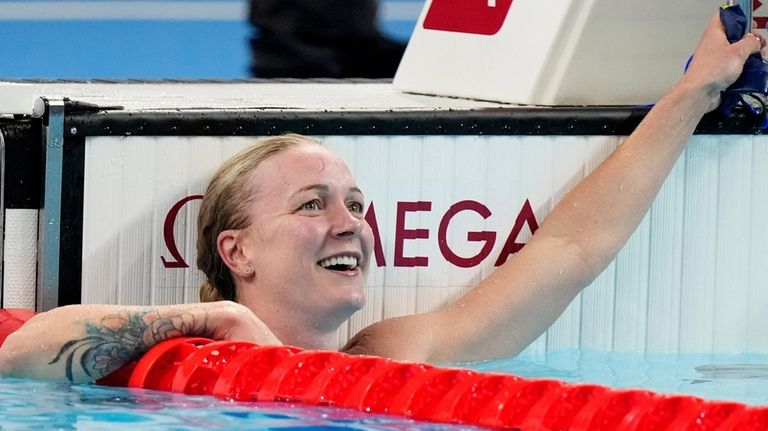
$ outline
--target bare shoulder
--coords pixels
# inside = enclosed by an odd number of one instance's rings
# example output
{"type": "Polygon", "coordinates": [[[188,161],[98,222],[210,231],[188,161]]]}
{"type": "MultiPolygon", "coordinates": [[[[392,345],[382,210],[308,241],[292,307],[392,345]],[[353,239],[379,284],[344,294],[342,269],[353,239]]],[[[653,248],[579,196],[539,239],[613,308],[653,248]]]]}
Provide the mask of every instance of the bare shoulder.
{"type": "Polygon", "coordinates": [[[373,324],[358,332],[340,351],[351,354],[369,355],[386,357],[401,360],[427,362],[431,360],[436,342],[434,332],[434,316],[428,313],[387,319],[373,324]]]}

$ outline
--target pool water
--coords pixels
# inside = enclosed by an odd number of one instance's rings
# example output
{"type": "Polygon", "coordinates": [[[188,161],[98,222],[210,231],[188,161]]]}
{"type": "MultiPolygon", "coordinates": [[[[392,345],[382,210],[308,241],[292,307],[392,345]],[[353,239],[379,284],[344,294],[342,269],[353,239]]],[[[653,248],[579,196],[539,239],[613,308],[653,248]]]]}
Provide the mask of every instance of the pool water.
{"type": "Polygon", "coordinates": [[[747,353],[735,355],[719,354],[649,354],[575,350],[566,350],[534,356],[467,364],[467,367],[481,371],[501,371],[532,378],[554,378],[572,382],[595,383],[617,388],[640,388],[665,393],[687,394],[710,400],[736,401],[752,405],[768,406],[768,354],[747,353]]]}
{"type": "MultiPolygon", "coordinates": [[[[106,430],[113,431],[147,429],[164,431],[187,430],[413,430],[472,430],[477,428],[422,422],[382,415],[372,415],[344,409],[311,407],[287,403],[234,403],[203,396],[189,396],[160,392],[9,378],[1,378],[0,383],[0,430],[106,430]]],[[[573,382],[589,382],[624,388],[643,388],[655,391],[688,394],[710,399],[738,401],[754,405],[768,405],[768,354],[716,355],[649,355],[597,352],[573,350],[542,355],[462,365],[481,371],[500,371],[533,378],[538,377],[555,378],[573,382]]]]}
{"type": "Polygon", "coordinates": [[[204,430],[285,430],[300,431],[363,430],[478,430],[472,427],[418,422],[404,418],[380,415],[373,415],[345,409],[311,407],[287,403],[233,403],[206,396],[189,396],[163,392],[11,378],[0,378],[0,431],[32,430],[125,431],[146,430],[161,431],[204,430]]]}

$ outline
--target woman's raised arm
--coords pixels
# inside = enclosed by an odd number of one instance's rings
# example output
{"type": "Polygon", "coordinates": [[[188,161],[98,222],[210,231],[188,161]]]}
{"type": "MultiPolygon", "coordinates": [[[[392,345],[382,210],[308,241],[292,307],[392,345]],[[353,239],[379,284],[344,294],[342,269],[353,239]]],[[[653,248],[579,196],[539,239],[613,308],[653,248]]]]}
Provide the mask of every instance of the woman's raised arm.
{"type": "Polygon", "coordinates": [[[761,50],[762,40],[753,34],[732,45],[728,43],[718,16],[712,18],[698,45],[688,72],[652,109],[628,139],[559,202],[524,248],[487,278],[456,302],[429,313],[383,321],[363,330],[345,349],[350,352],[378,354],[406,359],[434,361],[460,361],[512,356],[518,353],[550,326],[579,292],[608,265],[640,222],[703,115],[718,106],[721,92],[738,77],[748,56],[761,50]]]}

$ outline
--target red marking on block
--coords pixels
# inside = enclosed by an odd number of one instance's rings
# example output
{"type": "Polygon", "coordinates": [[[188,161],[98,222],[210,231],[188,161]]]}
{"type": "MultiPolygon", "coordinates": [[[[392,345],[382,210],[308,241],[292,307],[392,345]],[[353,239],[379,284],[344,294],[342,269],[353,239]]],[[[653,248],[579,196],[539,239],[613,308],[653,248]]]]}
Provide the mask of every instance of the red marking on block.
{"type": "Polygon", "coordinates": [[[424,29],[484,35],[494,35],[501,29],[512,5],[512,0],[433,0],[425,18],[423,25],[424,29]]]}

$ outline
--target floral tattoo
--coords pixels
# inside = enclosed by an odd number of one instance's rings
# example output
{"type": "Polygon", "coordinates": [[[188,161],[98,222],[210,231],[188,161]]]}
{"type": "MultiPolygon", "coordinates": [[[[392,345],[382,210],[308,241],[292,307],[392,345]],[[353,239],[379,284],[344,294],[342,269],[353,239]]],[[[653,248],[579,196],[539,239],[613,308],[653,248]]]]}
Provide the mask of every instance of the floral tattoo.
{"type": "Polygon", "coordinates": [[[97,324],[89,322],[85,324],[85,337],[71,340],[64,344],[49,365],[65,360],[65,370],[68,380],[73,381],[74,370],[77,366],[90,377],[99,378],[110,374],[129,362],[134,361],[159,342],[181,336],[193,336],[212,337],[213,329],[209,327],[208,316],[205,310],[198,308],[199,313],[192,313],[195,307],[171,313],[161,313],[157,310],[145,311],[123,311],[106,316],[97,324]]]}

